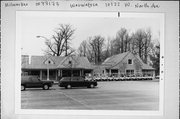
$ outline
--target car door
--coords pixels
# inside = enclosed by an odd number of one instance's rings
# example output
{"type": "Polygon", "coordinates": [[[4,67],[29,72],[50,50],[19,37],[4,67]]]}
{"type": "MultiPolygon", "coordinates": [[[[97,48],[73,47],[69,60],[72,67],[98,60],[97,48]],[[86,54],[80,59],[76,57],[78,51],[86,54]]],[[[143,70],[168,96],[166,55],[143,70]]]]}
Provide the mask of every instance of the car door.
{"type": "Polygon", "coordinates": [[[71,86],[75,87],[79,87],[79,85],[78,78],[74,76],[72,77],[71,78],[71,79],[70,83],[71,81],[71,86]]]}
{"type": "Polygon", "coordinates": [[[86,83],[83,77],[78,77],[78,80],[79,86],[83,87],[86,86],[86,83]]]}
{"type": "Polygon", "coordinates": [[[90,79],[89,78],[85,78],[84,80],[84,84],[85,86],[89,86],[90,84],[90,80],[89,82],[90,79]]]}
{"type": "Polygon", "coordinates": [[[38,77],[32,77],[32,87],[42,87],[42,81],[39,80],[38,77]]]}
{"type": "Polygon", "coordinates": [[[32,77],[27,77],[27,78],[25,82],[26,87],[32,87],[33,85],[32,81],[32,77]]]}

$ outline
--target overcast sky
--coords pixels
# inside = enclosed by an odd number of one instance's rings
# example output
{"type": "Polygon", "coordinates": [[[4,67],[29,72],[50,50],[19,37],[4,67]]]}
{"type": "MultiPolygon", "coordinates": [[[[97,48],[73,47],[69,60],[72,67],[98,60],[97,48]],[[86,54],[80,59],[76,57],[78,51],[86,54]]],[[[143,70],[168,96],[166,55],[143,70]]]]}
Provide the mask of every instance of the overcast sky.
{"type": "Polygon", "coordinates": [[[87,39],[90,36],[99,35],[103,36],[106,40],[109,36],[110,37],[112,38],[116,36],[117,31],[124,27],[124,28],[128,29],[129,32],[133,32],[140,28],[146,29],[149,28],[152,30],[152,35],[153,35],[152,39],[158,39],[159,37],[160,24],[158,20],[159,19],[151,18],[108,18],[100,17],[102,18],[86,17],[71,17],[73,18],[66,17],[44,16],[40,16],[42,15],[36,16],[31,15],[29,16],[27,15],[22,17],[21,24],[21,34],[20,34],[22,39],[21,44],[22,54],[33,55],[42,55],[44,54],[43,50],[47,49],[46,48],[44,41],[46,41],[42,38],[38,38],[35,36],[43,36],[49,38],[51,38],[52,34],[54,34],[54,30],[57,28],[59,24],[68,24],[72,25],[72,28],[76,29],[73,38],[72,43],[72,47],[77,50],[79,46],[82,41],[87,39]]]}

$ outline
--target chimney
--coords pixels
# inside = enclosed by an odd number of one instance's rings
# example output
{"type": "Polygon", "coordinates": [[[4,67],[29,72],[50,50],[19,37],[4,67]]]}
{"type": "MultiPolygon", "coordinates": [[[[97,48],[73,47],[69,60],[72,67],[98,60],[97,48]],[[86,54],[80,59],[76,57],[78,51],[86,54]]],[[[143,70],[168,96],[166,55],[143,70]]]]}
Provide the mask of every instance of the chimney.
{"type": "Polygon", "coordinates": [[[27,55],[22,55],[21,58],[22,64],[26,64],[25,65],[29,64],[29,56],[27,55]]]}

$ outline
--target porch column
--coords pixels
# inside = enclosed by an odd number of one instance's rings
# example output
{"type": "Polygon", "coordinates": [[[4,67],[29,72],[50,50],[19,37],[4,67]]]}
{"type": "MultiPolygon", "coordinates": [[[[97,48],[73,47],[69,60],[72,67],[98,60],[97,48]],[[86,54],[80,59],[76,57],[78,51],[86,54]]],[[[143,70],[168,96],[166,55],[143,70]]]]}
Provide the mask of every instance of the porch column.
{"type": "Polygon", "coordinates": [[[57,82],[58,78],[58,70],[55,70],[56,80],[57,82]]]}
{"type": "Polygon", "coordinates": [[[111,69],[109,69],[109,74],[111,77],[111,69]]]}
{"type": "Polygon", "coordinates": [[[84,70],[82,69],[81,75],[84,76],[84,70]]]}
{"type": "Polygon", "coordinates": [[[104,73],[105,71],[105,76],[108,76],[109,73],[106,68],[105,70],[104,73]]]}
{"type": "Polygon", "coordinates": [[[47,69],[47,80],[49,80],[49,69],[47,69]]]}
{"type": "Polygon", "coordinates": [[[153,78],[155,78],[155,70],[151,71],[153,72],[153,78]]]}
{"type": "Polygon", "coordinates": [[[82,76],[82,70],[80,70],[80,76],[82,76]]]}
{"type": "Polygon", "coordinates": [[[91,76],[94,77],[94,72],[95,71],[91,70],[91,76]]]}
{"type": "Polygon", "coordinates": [[[42,80],[42,70],[40,70],[40,80],[42,80]]]}
{"type": "Polygon", "coordinates": [[[104,70],[103,75],[106,75],[106,70],[104,68],[103,72],[104,70]]]}
{"type": "Polygon", "coordinates": [[[62,70],[60,70],[60,75],[62,78],[62,70]]]}
{"type": "Polygon", "coordinates": [[[118,78],[120,75],[120,69],[118,69],[118,78]]]}

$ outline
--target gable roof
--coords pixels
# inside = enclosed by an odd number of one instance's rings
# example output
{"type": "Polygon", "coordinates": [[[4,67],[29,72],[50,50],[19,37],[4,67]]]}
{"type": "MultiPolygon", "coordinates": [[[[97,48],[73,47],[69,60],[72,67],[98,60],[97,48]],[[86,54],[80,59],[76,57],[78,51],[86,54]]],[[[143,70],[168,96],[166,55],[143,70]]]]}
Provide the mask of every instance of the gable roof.
{"type": "Polygon", "coordinates": [[[57,66],[63,58],[64,57],[52,56],[31,56],[30,60],[30,64],[22,64],[22,69],[48,69],[46,68],[51,69],[56,69],[57,66]],[[48,59],[52,60],[54,63],[55,64],[45,64],[45,63],[48,59]]]}
{"type": "Polygon", "coordinates": [[[153,67],[147,64],[145,64],[139,56],[140,55],[134,55],[138,60],[138,62],[139,60],[142,66],[142,69],[147,70],[155,70],[153,67]]]}
{"type": "Polygon", "coordinates": [[[150,66],[144,63],[141,58],[137,55],[135,55],[132,53],[128,51],[129,52],[126,52],[112,56],[106,59],[102,64],[107,67],[110,68],[112,68],[116,66],[120,63],[121,63],[122,60],[123,62],[123,58],[124,60],[127,55],[128,57],[128,54],[132,54],[137,60],[138,58],[139,63],[140,62],[142,69],[147,70],[153,70],[155,69],[150,66]]]}
{"type": "Polygon", "coordinates": [[[58,68],[78,68],[89,69],[93,69],[93,67],[92,66],[87,58],[88,57],[82,57],[81,55],[81,57],[73,55],[70,56],[66,57],[65,57],[58,66],[58,68]]]}
{"type": "Polygon", "coordinates": [[[111,67],[122,61],[130,52],[125,52],[120,54],[114,55],[106,59],[102,64],[103,65],[108,66],[106,67],[111,67]]]}
{"type": "MultiPolygon", "coordinates": [[[[71,67],[68,67],[62,64],[64,62],[68,59],[68,57],[56,56],[31,56],[30,62],[31,62],[30,64],[24,63],[26,64],[22,64],[22,69],[48,69],[46,68],[50,69],[65,68],[69,68],[71,67]],[[53,63],[51,64],[46,64],[44,63],[48,60],[53,61],[53,63]]],[[[75,58],[73,59],[77,61],[75,62],[79,62],[79,64],[75,66],[75,64],[72,68],[77,68],[92,69],[92,67],[87,58],[86,57],[72,56],[75,58]]]]}

